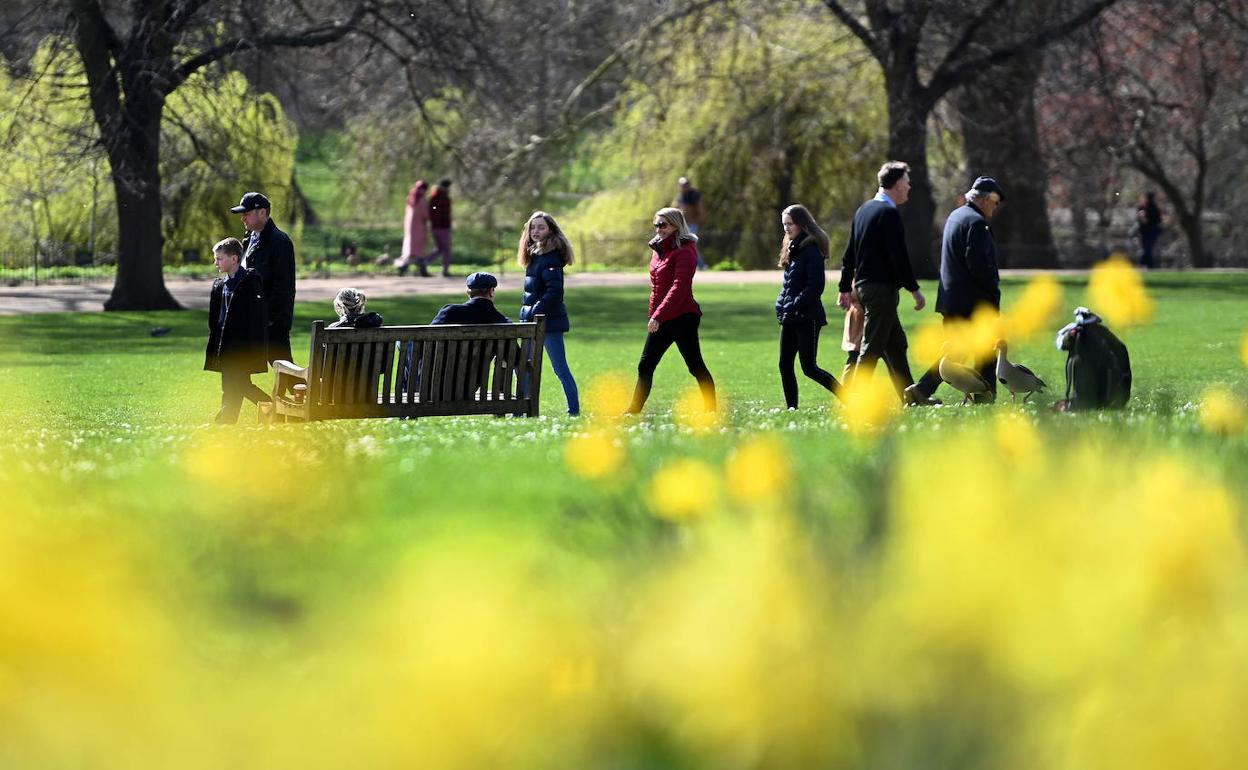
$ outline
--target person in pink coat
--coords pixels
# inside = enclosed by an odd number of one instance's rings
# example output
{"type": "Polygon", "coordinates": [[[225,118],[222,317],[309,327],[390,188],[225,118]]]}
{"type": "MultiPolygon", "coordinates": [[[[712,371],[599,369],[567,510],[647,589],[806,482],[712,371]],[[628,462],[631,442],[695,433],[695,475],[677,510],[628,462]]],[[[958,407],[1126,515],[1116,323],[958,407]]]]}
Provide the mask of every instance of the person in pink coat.
{"type": "Polygon", "coordinates": [[[426,195],[428,184],[422,180],[418,180],[410,191],[407,198],[404,225],[404,237],[400,256],[396,263],[400,275],[404,275],[413,262],[417,263],[421,276],[429,277],[424,261],[420,261],[427,249],[429,233],[430,203],[426,195]]]}

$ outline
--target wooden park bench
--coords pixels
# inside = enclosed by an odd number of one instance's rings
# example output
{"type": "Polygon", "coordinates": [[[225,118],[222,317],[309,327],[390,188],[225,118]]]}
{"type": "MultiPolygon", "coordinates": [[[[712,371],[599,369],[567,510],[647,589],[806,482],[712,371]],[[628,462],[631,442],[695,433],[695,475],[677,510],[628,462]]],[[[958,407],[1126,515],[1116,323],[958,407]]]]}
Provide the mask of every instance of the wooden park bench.
{"type": "Polygon", "coordinates": [[[288,361],[275,361],[274,412],[278,419],[301,420],[489,414],[538,416],[545,320],[541,315],[533,322],[512,324],[388,326],[376,328],[326,328],[322,320],[313,323],[308,367],[299,367],[288,361]],[[285,393],[287,384],[306,384],[306,395],[285,393]]]}

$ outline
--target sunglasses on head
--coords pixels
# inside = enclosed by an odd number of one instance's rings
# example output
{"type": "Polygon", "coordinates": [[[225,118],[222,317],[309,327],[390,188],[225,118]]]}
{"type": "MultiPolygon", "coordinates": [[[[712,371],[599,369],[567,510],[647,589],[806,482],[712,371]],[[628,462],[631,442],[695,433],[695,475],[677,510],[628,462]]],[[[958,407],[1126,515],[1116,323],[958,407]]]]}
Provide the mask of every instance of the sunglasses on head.
{"type": "Polygon", "coordinates": [[[654,222],[653,227],[657,229],[664,229],[671,226],[670,224],[664,221],[654,222]]]}

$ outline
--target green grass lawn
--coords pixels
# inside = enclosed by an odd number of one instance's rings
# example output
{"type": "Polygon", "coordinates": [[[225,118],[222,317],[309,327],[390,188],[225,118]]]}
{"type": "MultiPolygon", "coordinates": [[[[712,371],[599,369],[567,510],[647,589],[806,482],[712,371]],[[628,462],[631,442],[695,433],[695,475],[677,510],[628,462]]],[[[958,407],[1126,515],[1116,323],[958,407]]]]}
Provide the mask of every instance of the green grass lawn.
{"type": "MultiPolygon", "coordinates": [[[[1131,407],[1115,414],[1050,414],[1045,407],[1061,393],[1064,359],[1048,332],[1010,350],[1055,388],[1040,404],[908,410],[883,434],[862,438],[844,429],[839,405],[804,379],[800,412],[782,409],[771,287],[702,286],[702,350],[728,408],[722,428],[703,435],[676,426],[671,406],[693,384],[674,349],[660,367],[645,417],[621,422],[566,417],[558,380],[544,373],[541,419],[441,418],[265,426],[207,427],[219,400],[219,378],[202,370],[205,313],[75,314],[0,318],[0,417],[9,428],[0,464],[0,709],[21,718],[0,723],[0,764],[33,768],[175,766],[273,767],[398,766],[563,767],[1023,767],[1033,751],[1077,765],[1097,751],[1174,760],[1174,744],[1248,755],[1201,732],[1218,719],[1172,719],[1163,698],[1224,714],[1248,697],[1241,670],[1248,618],[1241,522],[1248,496],[1248,441],[1203,430],[1197,408],[1207,386],[1220,381],[1245,394],[1248,370],[1241,358],[1248,276],[1170,275],[1149,280],[1156,320],[1124,333],[1136,377],[1131,407]],[[607,475],[587,479],[569,465],[599,430],[619,453],[607,475]]],[[[603,374],[632,377],[645,332],[644,289],[569,291],[568,355],[584,396],[603,374]]],[[[370,300],[390,324],[427,322],[443,298],[370,300]]],[[[297,305],[295,358],[305,359],[309,323],[330,316],[327,303],[297,305]]],[[[840,374],[839,323],[822,342],[821,364],[840,374]]],[[[1066,311],[1084,302],[1082,283],[1064,279],[1066,311]]],[[[520,297],[503,293],[498,305],[514,317],[520,297]]],[[[1004,305],[1020,294],[1022,282],[1008,281],[1004,305]]]]}
{"type": "MultiPolygon", "coordinates": [[[[207,319],[204,312],[131,314],[119,313],[57,314],[0,318],[0,364],[9,388],[26,395],[0,405],[7,419],[53,420],[65,427],[98,428],[123,422],[135,426],[195,426],[208,419],[219,396],[215,375],[201,371],[207,319]],[[173,332],[155,339],[148,333],[156,326],[169,326],[173,332]]],[[[1214,382],[1245,383],[1246,376],[1238,345],[1248,323],[1242,300],[1248,290],[1248,276],[1173,275],[1149,282],[1158,307],[1154,323],[1121,333],[1131,351],[1135,380],[1131,413],[1176,415],[1214,382]]],[[[774,290],[764,286],[705,286],[696,291],[705,314],[701,329],[703,353],[721,391],[738,408],[761,411],[783,406],[776,364],[778,330],[773,315],[774,290]]],[[[567,338],[570,364],[582,388],[607,371],[632,377],[645,334],[646,289],[572,291],[567,296],[574,328],[567,338]]],[[[1011,348],[1011,359],[1027,364],[1058,391],[1064,380],[1064,354],[1054,349],[1051,334],[1011,348]]],[[[374,299],[369,304],[391,323],[427,323],[445,298],[374,299]]],[[[660,368],[648,412],[660,413],[692,383],[674,349],[660,368]]],[[[292,347],[299,362],[306,360],[308,328],[314,319],[333,319],[328,303],[297,304],[292,347]]],[[[821,344],[820,364],[838,375],[844,359],[835,308],[821,344]]],[[[564,407],[557,380],[548,372],[543,381],[543,415],[558,416],[564,407]]],[[[821,411],[829,400],[813,383],[801,381],[803,405],[821,411]]],[[[1082,284],[1076,279],[1063,280],[1068,308],[1084,301],[1082,284]]],[[[497,304],[506,314],[518,315],[519,294],[501,293],[497,304]]],[[[1007,307],[1022,287],[1021,281],[1006,281],[1003,301],[1007,307]]],[[[903,307],[901,317],[912,329],[924,315],[903,307]]],[[[926,362],[911,361],[916,377],[926,362]]],[[[1053,321],[1053,330],[1070,319],[1061,316],[1053,321]]],[[[267,388],[268,376],[253,378],[267,388]]],[[[365,424],[363,430],[377,430],[382,426],[365,424]]]]}

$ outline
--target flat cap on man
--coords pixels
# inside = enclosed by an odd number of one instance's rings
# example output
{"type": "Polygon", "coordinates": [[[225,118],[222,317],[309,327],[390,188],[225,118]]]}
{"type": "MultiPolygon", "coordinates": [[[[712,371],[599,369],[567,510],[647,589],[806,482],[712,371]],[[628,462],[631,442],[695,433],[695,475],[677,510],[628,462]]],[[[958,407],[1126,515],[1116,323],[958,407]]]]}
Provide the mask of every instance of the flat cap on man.
{"type": "Polygon", "coordinates": [[[487,272],[475,272],[467,277],[466,284],[468,289],[476,291],[482,291],[497,287],[498,283],[497,278],[493,275],[487,272]]]}
{"type": "Polygon", "coordinates": [[[229,209],[233,213],[241,213],[254,210],[261,209],[271,210],[271,205],[269,200],[264,194],[257,192],[246,192],[241,199],[239,205],[229,209]]]}
{"type": "Polygon", "coordinates": [[[986,194],[991,193],[996,193],[1003,202],[1006,196],[1003,189],[993,177],[981,176],[976,179],[972,185],[972,189],[979,191],[986,194]]]}

